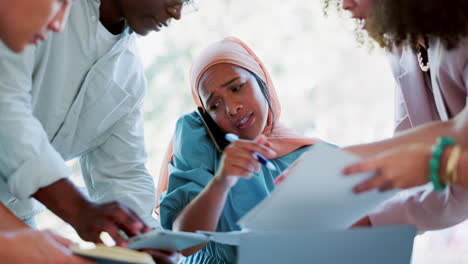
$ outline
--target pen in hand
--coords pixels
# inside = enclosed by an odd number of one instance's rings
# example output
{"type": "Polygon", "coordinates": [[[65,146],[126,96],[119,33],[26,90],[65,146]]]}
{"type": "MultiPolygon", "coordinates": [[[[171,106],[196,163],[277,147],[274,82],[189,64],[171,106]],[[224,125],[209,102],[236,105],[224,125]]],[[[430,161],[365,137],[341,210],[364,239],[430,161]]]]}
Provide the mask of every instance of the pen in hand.
{"type": "MultiPolygon", "coordinates": [[[[267,167],[269,169],[274,171],[278,170],[276,168],[271,162],[261,155],[259,153],[253,152],[253,153],[256,157],[260,163],[267,167]]],[[[235,141],[239,140],[239,137],[236,135],[231,133],[227,133],[225,136],[226,140],[232,143],[235,141]]]]}

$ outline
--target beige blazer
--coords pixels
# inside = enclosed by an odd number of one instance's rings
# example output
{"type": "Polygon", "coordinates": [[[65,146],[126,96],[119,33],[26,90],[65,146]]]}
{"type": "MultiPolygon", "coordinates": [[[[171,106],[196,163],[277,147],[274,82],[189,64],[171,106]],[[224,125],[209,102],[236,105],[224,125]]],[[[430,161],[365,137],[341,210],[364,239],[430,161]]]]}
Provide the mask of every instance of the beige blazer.
{"type": "Polygon", "coordinates": [[[420,70],[417,57],[410,48],[403,48],[396,50],[389,55],[391,65],[396,82],[396,100],[395,131],[399,132],[431,121],[444,120],[450,119],[462,111],[467,102],[468,86],[468,38],[463,40],[457,48],[452,50],[446,50],[439,40],[431,40],[428,52],[430,65],[431,79],[430,85],[425,84],[423,72],[420,70]]]}
{"type": "MultiPolygon", "coordinates": [[[[460,113],[467,104],[468,92],[468,38],[461,41],[461,44],[454,50],[446,50],[438,39],[430,40],[428,53],[431,73],[426,82],[424,75],[419,66],[417,55],[408,47],[393,50],[389,55],[391,65],[396,82],[396,99],[395,132],[400,132],[428,122],[449,119],[460,113]]],[[[421,230],[441,229],[457,224],[468,218],[468,190],[454,185],[442,192],[434,192],[432,186],[429,184],[420,188],[402,192],[383,205],[374,213],[370,215],[372,224],[376,226],[380,225],[409,224],[415,225],[421,230]]]]}

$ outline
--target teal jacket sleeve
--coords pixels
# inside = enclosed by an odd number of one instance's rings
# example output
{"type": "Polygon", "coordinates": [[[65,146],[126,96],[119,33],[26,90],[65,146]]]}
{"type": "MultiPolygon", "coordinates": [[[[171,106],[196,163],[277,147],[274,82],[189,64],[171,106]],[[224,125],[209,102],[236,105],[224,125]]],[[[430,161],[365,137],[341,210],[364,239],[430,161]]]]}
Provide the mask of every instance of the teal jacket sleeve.
{"type": "Polygon", "coordinates": [[[219,156],[200,118],[195,111],[182,117],[178,120],[173,141],[174,147],[173,159],[169,165],[169,178],[168,189],[166,193],[162,195],[160,211],[160,218],[162,227],[166,229],[172,229],[173,222],[186,205],[192,201],[203,189],[209,182],[215,173],[219,156]]]}

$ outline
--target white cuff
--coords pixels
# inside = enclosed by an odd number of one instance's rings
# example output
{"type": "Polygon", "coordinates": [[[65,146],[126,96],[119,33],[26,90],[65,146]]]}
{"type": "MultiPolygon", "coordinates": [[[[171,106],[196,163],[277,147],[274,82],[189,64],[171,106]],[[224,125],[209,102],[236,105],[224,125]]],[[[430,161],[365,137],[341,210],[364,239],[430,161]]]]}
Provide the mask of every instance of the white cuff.
{"type": "Polygon", "coordinates": [[[9,177],[8,182],[9,188],[12,195],[21,200],[28,199],[41,188],[49,185],[61,179],[66,178],[71,175],[72,172],[70,168],[66,166],[64,161],[58,152],[53,149],[49,149],[49,151],[34,157],[25,162],[9,177]]]}

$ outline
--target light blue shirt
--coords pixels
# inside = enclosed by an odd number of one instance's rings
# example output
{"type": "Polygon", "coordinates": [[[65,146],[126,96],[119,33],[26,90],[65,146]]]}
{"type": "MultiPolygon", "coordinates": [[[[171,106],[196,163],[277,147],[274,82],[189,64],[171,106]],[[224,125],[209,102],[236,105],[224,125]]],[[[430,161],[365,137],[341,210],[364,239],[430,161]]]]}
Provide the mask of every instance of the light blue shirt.
{"type": "Polygon", "coordinates": [[[30,47],[22,54],[13,54],[4,45],[0,46],[0,137],[0,198],[19,218],[26,219],[33,216],[41,209],[30,198],[38,189],[70,176],[71,172],[64,162],[79,156],[85,182],[92,200],[99,202],[118,200],[138,213],[149,225],[157,224],[151,216],[155,197],[153,179],[145,167],[147,157],[144,149],[143,122],[141,109],[146,87],[144,71],[136,50],[136,35],[127,30],[107,52],[99,56],[98,29],[100,0],[80,0],[73,3],[67,26],[62,33],[50,35],[48,40],[36,47],[30,47]]]}
{"type": "MultiPolygon", "coordinates": [[[[183,208],[195,198],[212,179],[220,164],[220,155],[208,135],[198,114],[194,112],[181,117],[177,122],[174,140],[174,152],[173,159],[169,167],[169,183],[167,193],[162,195],[160,211],[161,225],[166,229],[172,229],[172,224],[183,208]]],[[[289,154],[271,161],[278,170],[273,172],[262,166],[261,172],[253,176],[250,180],[240,179],[228,194],[224,208],[216,231],[221,232],[227,232],[241,229],[236,222],[251,209],[271,193],[274,188],[274,181],[277,176],[297,159],[305,151],[310,147],[303,147],[289,154]]],[[[235,263],[237,255],[236,247],[210,242],[208,245],[193,255],[185,259],[184,263],[235,263]]]]}

